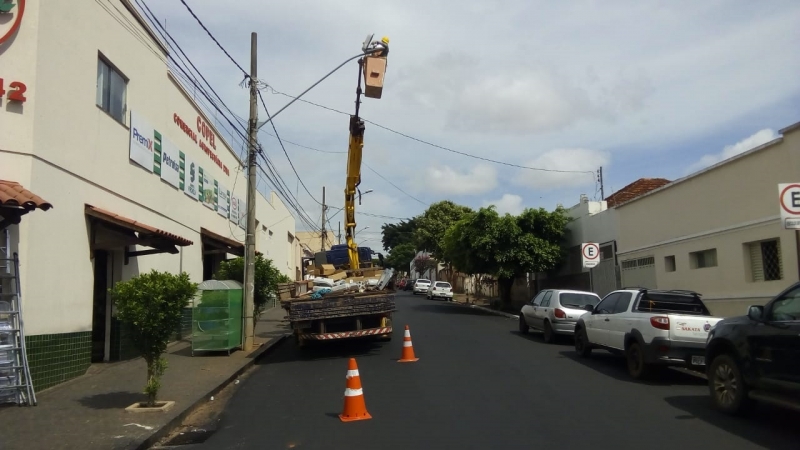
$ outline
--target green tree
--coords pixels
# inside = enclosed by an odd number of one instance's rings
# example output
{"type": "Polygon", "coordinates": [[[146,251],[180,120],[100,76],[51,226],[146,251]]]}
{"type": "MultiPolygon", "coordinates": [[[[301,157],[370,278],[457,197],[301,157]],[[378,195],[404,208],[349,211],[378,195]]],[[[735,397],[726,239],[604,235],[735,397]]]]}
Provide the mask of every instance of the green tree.
{"type": "MultiPolygon", "coordinates": [[[[258,321],[268,302],[277,295],[277,285],[280,283],[287,283],[292,281],[290,278],[283,274],[273,265],[272,261],[257,254],[255,264],[254,303],[254,327],[258,321]]],[[[240,257],[222,262],[214,278],[218,280],[234,280],[244,283],[244,258],[240,257]]]]}
{"type": "Polygon", "coordinates": [[[451,226],[473,211],[469,207],[458,205],[451,201],[447,200],[431,204],[427,210],[421,215],[416,217],[416,229],[414,232],[415,243],[417,248],[428,252],[435,258],[446,262],[446,258],[443,254],[443,246],[445,233],[451,226]]]}
{"type": "Polygon", "coordinates": [[[160,387],[160,379],[167,367],[167,361],[162,356],[175,330],[180,324],[182,311],[197,292],[197,284],[191,282],[187,273],[178,275],[153,270],[127,281],[118,283],[110,291],[111,297],[117,309],[117,318],[129,328],[131,339],[135,348],[147,363],[147,380],[144,391],[147,396],[147,407],[155,407],[160,387]]]}
{"type": "Polygon", "coordinates": [[[407,221],[402,221],[398,223],[382,225],[382,242],[384,250],[389,251],[398,246],[405,243],[413,243],[414,237],[414,232],[416,229],[416,219],[412,218],[407,221]]]}
{"type": "Polygon", "coordinates": [[[413,243],[406,242],[395,246],[391,250],[391,251],[384,261],[386,267],[405,272],[409,271],[410,264],[416,253],[413,243]]]}
{"type": "Polygon", "coordinates": [[[444,242],[445,255],[458,270],[471,274],[486,273],[497,276],[502,301],[506,304],[510,302],[511,288],[516,277],[529,273],[545,272],[556,266],[562,258],[562,243],[569,218],[561,206],[551,213],[543,209],[527,209],[517,217],[508,214],[500,216],[493,205],[466,216],[446,232],[444,242]]]}

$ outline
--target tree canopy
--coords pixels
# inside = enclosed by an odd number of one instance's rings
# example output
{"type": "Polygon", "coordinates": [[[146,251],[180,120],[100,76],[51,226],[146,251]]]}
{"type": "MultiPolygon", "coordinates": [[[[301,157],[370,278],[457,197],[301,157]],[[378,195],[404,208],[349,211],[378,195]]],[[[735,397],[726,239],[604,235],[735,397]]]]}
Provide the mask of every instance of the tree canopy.
{"type": "Polygon", "coordinates": [[[416,228],[414,232],[414,239],[417,249],[429,252],[434,258],[446,261],[447,259],[444,254],[443,249],[444,240],[446,231],[457,222],[472,212],[471,208],[460,205],[448,200],[444,200],[430,205],[426,211],[419,216],[415,217],[416,228]]]}
{"type": "Polygon", "coordinates": [[[393,224],[384,224],[382,227],[382,242],[384,250],[389,251],[402,244],[413,244],[414,238],[414,232],[416,229],[416,219],[412,218],[407,221],[403,221],[393,224]]]}
{"type": "Polygon", "coordinates": [[[384,259],[384,265],[389,268],[404,271],[408,271],[412,260],[413,260],[416,253],[415,247],[410,241],[394,246],[391,250],[390,254],[384,259]]]}

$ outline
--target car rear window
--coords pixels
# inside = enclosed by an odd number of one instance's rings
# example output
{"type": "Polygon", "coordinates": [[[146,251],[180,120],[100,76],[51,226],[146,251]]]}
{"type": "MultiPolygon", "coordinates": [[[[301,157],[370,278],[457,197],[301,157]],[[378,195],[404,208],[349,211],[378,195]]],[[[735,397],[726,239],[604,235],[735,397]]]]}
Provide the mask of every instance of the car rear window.
{"type": "Polygon", "coordinates": [[[449,283],[445,282],[438,282],[434,284],[436,287],[445,288],[451,288],[451,286],[449,283]]]}
{"type": "Polygon", "coordinates": [[[682,314],[702,315],[711,316],[710,312],[698,296],[690,293],[666,292],[657,292],[645,291],[641,296],[637,307],[638,311],[645,312],[673,313],[682,314]]]}
{"type": "Polygon", "coordinates": [[[431,282],[430,280],[424,279],[419,279],[418,278],[417,283],[424,284],[430,284],[431,282]]]}
{"type": "Polygon", "coordinates": [[[559,297],[560,304],[565,307],[572,307],[577,309],[581,309],[588,305],[594,305],[598,304],[600,300],[598,296],[587,294],[562,292],[559,297]]]}

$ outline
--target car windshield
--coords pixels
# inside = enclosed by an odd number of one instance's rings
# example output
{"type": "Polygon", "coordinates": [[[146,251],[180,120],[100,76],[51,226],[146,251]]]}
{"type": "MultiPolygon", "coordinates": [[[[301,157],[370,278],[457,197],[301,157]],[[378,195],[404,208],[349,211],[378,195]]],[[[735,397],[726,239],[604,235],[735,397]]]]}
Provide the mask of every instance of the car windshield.
{"type": "Polygon", "coordinates": [[[451,288],[451,286],[449,283],[445,282],[437,282],[435,285],[435,287],[442,288],[451,288]]]}
{"type": "Polygon", "coordinates": [[[572,307],[580,309],[585,307],[587,305],[594,305],[598,304],[600,300],[598,296],[589,294],[575,293],[565,293],[560,293],[560,302],[563,307],[572,307]]]}
{"type": "Polygon", "coordinates": [[[422,284],[429,284],[431,283],[430,280],[424,279],[421,279],[417,280],[417,283],[422,284]]]}

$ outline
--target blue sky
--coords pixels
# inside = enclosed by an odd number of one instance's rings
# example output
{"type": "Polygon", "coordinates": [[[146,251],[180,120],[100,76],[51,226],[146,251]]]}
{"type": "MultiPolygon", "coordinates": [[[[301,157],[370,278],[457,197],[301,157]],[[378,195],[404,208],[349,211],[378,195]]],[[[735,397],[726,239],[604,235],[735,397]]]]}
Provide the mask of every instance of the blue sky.
{"type": "MultiPolygon", "coordinates": [[[[296,95],[347,58],[356,54],[368,32],[391,37],[391,50],[383,99],[364,99],[363,117],[420,139],[474,155],[530,167],[594,172],[603,165],[606,195],[641,177],[680,178],[694,169],[775,137],[778,130],[800,120],[800,1],[621,1],[574,0],[567,2],[529,1],[322,1],[265,2],[242,0],[225,3],[195,0],[187,2],[241,66],[248,68],[250,31],[259,33],[259,79],[270,86],[262,91],[272,112],[290,100],[276,91],[296,95]]],[[[423,204],[448,199],[474,207],[497,203],[499,210],[515,213],[526,207],[572,206],[582,194],[598,196],[595,176],[588,173],[559,174],[511,168],[453,154],[394,134],[367,123],[363,161],[423,204]]],[[[178,1],[162,2],[146,2],[228,104],[242,118],[248,114],[247,92],[239,87],[242,76],[178,1]]],[[[298,102],[274,120],[282,139],[325,151],[344,152],[347,144],[347,116],[298,102]]],[[[320,201],[323,184],[330,204],[341,207],[346,154],[322,153],[286,143],[286,149],[310,192],[320,201]]],[[[373,189],[356,211],[407,218],[426,208],[364,167],[362,189],[373,189]]],[[[357,68],[354,62],[329,78],[306,96],[307,100],[348,112],[352,112],[357,68]]],[[[275,138],[262,133],[261,143],[311,218],[320,218],[320,206],[300,186],[275,138]]],[[[359,228],[371,227],[361,236],[379,241],[377,232],[384,219],[358,215],[359,228]]]]}

